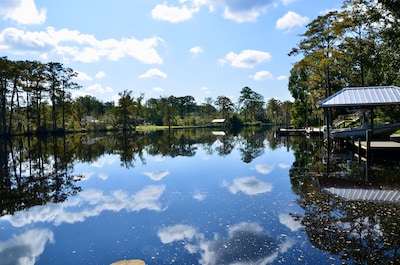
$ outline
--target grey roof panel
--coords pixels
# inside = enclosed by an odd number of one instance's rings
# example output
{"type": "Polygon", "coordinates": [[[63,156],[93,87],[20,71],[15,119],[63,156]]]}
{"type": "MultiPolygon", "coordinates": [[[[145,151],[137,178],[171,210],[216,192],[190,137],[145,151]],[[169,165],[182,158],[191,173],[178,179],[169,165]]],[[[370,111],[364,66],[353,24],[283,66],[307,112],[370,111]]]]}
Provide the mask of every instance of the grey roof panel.
{"type": "Polygon", "coordinates": [[[375,86],[373,87],[359,87],[345,88],[327,98],[319,103],[318,107],[322,108],[335,107],[351,107],[370,106],[387,105],[391,105],[400,104],[400,88],[395,86],[375,86]]]}

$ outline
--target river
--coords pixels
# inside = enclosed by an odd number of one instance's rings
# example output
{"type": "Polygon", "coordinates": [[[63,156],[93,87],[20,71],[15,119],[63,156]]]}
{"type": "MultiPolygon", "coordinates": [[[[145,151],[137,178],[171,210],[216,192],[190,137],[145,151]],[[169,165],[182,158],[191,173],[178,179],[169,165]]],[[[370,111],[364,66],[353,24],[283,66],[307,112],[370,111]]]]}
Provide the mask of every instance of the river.
{"type": "Polygon", "coordinates": [[[119,260],[140,259],[149,264],[384,264],[399,264],[400,260],[400,173],[398,161],[378,160],[366,163],[346,151],[335,154],[325,151],[322,138],[288,137],[277,137],[273,128],[265,129],[245,129],[235,134],[202,129],[162,131],[130,134],[68,135],[64,137],[35,138],[15,137],[2,143],[0,200],[0,264],[109,264],[119,260]]]}

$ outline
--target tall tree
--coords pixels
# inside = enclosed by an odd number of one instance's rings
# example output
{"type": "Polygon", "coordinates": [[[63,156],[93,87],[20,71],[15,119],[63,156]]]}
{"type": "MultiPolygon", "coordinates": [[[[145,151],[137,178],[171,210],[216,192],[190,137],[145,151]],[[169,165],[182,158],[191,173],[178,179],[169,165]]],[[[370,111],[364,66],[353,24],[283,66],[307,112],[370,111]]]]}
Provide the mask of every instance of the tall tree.
{"type": "Polygon", "coordinates": [[[213,105],[213,101],[212,97],[209,97],[205,98],[203,103],[202,104],[202,112],[204,116],[206,119],[210,119],[214,114],[216,111],[215,107],[213,105]]]}
{"type": "Polygon", "coordinates": [[[124,91],[119,93],[120,97],[118,101],[118,105],[116,109],[117,122],[122,125],[123,131],[127,130],[131,127],[132,123],[132,118],[134,102],[134,99],[132,95],[132,91],[124,90],[124,91]]]}
{"type": "Polygon", "coordinates": [[[281,123],[282,119],[282,115],[281,106],[282,104],[278,99],[272,98],[268,100],[266,110],[266,114],[268,119],[272,121],[276,124],[281,123]]]}
{"type": "Polygon", "coordinates": [[[53,62],[51,62],[47,64],[46,75],[47,73],[48,91],[50,96],[51,106],[52,112],[51,110],[52,130],[54,133],[57,129],[57,105],[58,101],[57,100],[60,96],[62,82],[61,84],[61,80],[63,67],[61,63],[53,62]]]}
{"type": "Polygon", "coordinates": [[[229,117],[233,112],[235,106],[234,104],[229,97],[223,96],[218,96],[214,104],[216,105],[223,118],[227,120],[229,117]]]}
{"type": "Polygon", "coordinates": [[[61,81],[61,87],[59,104],[61,104],[62,112],[62,127],[64,131],[66,130],[66,126],[65,122],[66,116],[66,109],[71,110],[70,108],[66,108],[66,104],[70,104],[71,102],[70,93],[67,93],[68,90],[76,90],[80,88],[81,86],[77,84],[77,83],[73,81],[73,78],[77,77],[78,73],[74,71],[70,68],[64,68],[63,66],[62,70],[61,81]]]}
{"type": "Polygon", "coordinates": [[[7,115],[7,99],[11,74],[10,67],[11,69],[11,61],[9,61],[7,57],[1,57],[0,60],[0,104],[1,128],[1,134],[5,136],[8,132],[7,115]]]}
{"type": "Polygon", "coordinates": [[[240,109],[244,116],[244,120],[247,121],[253,121],[257,118],[261,119],[264,107],[263,108],[264,103],[264,99],[262,95],[254,91],[251,88],[247,87],[243,87],[240,93],[239,101],[239,105],[240,109]]]}

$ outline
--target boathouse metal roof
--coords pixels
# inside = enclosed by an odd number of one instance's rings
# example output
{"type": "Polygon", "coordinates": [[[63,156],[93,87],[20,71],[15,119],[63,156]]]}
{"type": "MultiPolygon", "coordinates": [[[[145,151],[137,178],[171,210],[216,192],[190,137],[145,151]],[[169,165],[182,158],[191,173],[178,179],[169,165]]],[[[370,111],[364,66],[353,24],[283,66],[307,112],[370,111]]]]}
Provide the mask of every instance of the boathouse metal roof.
{"type": "Polygon", "coordinates": [[[353,87],[345,88],[332,95],[319,103],[318,106],[319,108],[342,107],[356,107],[371,106],[393,105],[400,104],[400,88],[395,86],[375,86],[371,87],[353,87]]]}
{"type": "Polygon", "coordinates": [[[331,194],[339,197],[346,200],[353,201],[364,201],[385,202],[396,203],[400,202],[400,190],[387,190],[377,189],[343,188],[329,187],[322,190],[331,194]]]}

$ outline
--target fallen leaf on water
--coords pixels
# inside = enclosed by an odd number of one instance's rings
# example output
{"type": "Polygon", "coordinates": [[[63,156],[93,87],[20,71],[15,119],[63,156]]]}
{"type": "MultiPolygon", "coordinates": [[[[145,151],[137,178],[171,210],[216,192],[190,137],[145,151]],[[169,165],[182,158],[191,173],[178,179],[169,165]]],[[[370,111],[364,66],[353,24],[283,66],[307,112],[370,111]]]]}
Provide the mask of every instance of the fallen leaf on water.
{"type": "Polygon", "coordinates": [[[109,265],[145,265],[145,262],[141,260],[137,259],[133,259],[135,260],[123,260],[115,262],[109,265]]]}

